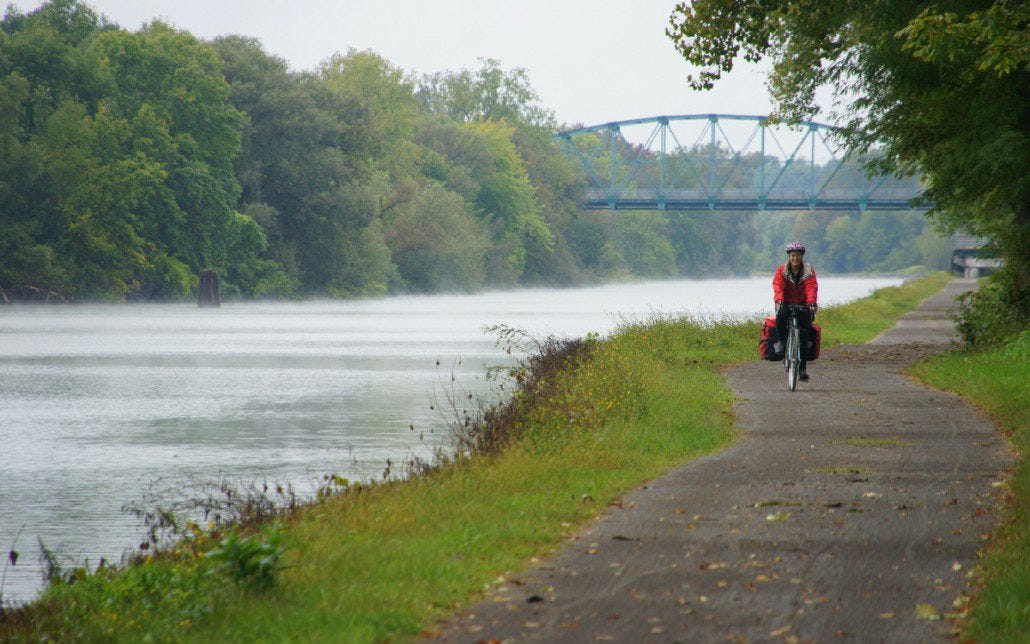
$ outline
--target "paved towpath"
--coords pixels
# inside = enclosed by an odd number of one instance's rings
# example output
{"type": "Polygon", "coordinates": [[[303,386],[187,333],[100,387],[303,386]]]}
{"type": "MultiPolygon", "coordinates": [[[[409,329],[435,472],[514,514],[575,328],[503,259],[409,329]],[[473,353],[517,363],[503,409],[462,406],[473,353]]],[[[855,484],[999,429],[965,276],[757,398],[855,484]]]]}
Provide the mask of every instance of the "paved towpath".
{"type": "Polygon", "coordinates": [[[439,637],[451,642],[544,640],[557,641],[880,641],[923,642],[946,638],[954,628],[947,615],[967,592],[968,575],[998,514],[998,487],[1002,472],[1014,462],[1005,440],[985,417],[953,395],[922,388],[899,373],[906,364],[948,346],[954,297],[973,284],[957,280],[868,345],[830,350],[810,366],[811,381],[788,393],[782,368],[772,363],[751,363],[729,370],[726,379],[740,401],[734,407],[744,436],[730,448],[697,460],[628,494],[620,505],[576,535],[562,551],[489,591],[487,600],[440,627],[439,637]]]}

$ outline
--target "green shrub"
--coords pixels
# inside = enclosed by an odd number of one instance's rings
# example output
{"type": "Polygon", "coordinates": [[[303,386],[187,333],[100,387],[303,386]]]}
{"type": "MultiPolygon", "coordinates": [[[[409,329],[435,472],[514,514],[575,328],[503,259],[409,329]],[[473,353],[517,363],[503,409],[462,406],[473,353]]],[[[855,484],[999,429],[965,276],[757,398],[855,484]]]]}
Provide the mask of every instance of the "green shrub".
{"type": "Polygon", "coordinates": [[[1030,300],[1018,287],[1016,281],[1006,268],[982,281],[978,289],[962,296],[960,313],[956,316],[956,327],[964,343],[971,348],[980,348],[996,346],[1011,338],[1026,328],[1026,321],[1030,315],[1030,300]]]}
{"type": "Polygon", "coordinates": [[[218,546],[205,555],[220,564],[211,573],[227,573],[238,582],[259,589],[264,589],[273,586],[280,557],[288,550],[282,543],[284,538],[280,524],[276,523],[263,528],[258,532],[243,538],[236,532],[231,533],[219,542],[218,546]]]}

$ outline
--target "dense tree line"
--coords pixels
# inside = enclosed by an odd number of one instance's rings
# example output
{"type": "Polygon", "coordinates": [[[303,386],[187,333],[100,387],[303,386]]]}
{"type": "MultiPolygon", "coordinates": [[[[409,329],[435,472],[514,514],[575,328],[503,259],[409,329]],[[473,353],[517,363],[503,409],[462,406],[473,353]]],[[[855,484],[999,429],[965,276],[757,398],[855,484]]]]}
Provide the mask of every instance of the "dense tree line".
{"type": "Polygon", "coordinates": [[[0,296],[75,299],[176,299],[190,295],[200,271],[211,267],[221,275],[224,295],[246,297],[345,296],[537,285],[566,285],[608,279],[746,274],[779,261],[785,238],[805,238],[831,270],[895,270],[916,264],[940,265],[941,241],[918,215],[837,215],[584,212],[577,201],[587,181],[579,162],[567,159],[550,137],[559,128],[552,113],[541,106],[523,70],[503,70],[497,61],[483,60],[479,68],[415,77],[371,51],[351,51],[328,58],[315,70],[296,72],[250,37],[229,36],[206,42],[156,21],[133,33],[112,24],[78,0],[52,0],[28,15],[8,8],[0,28],[0,296]]]}

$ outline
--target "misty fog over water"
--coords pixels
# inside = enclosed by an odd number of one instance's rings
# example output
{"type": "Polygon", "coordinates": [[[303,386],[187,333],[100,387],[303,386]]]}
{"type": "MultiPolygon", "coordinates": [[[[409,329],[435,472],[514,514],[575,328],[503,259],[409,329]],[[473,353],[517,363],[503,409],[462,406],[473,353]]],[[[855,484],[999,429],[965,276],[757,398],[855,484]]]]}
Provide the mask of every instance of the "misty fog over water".
{"type": "MultiPolygon", "coordinates": [[[[311,493],[323,474],[331,472],[352,478],[378,477],[389,458],[396,462],[448,443],[443,415],[429,407],[449,389],[452,370],[459,389],[487,396],[497,383],[484,380],[486,369],[507,360],[486,326],[504,324],[536,335],[581,336],[589,332],[608,333],[624,321],[642,320],[654,313],[714,316],[771,314],[771,278],[631,283],[562,290],[520,290],[479,294],[396,297],[376,300],[279,303],[227,303],[218,309],[199,309],[189,304],[38,306],[0,306],[0,483],[0,548],[20,551],[18,565],[7,570],[3,593],[5,600],[28,600],[40,588],[37,537],[62,554],[96,565],[101,556],[116,562],[143,534],[136,520],[120,508],[139,499],[155,480],[163,487],[218,480],[292,482],[301,494],[311,493]]],[[[900,279],[825,276],[820,282],[821,304],[849,301],[900,279]]]]}

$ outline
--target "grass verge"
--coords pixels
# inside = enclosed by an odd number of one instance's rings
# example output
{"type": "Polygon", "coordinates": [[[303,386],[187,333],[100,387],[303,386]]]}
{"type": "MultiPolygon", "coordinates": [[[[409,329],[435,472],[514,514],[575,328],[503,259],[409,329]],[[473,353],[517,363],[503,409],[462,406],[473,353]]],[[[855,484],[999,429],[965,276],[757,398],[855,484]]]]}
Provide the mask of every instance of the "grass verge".
{"type": "Polygon", "coordinates": [[[1023,333],[1001,347],[976,352],[957,351],[931,358],[912,367],[909,372],[926,384],[960,394],[988,413],[1007,433],[1018,455],[1018,459],[1011,485],[1010,509],[1006,519],[999,528],[983,562],[984,586],[972,609],[966,632],[971,640],[986,642],[1008,642],[1025,641],[1030,630],[1030,465],[1026,459],[1030,446],[1030,330],[1023,333]]]}
{"type": "MultiPolygon", "coordinates": [[[[604,341],[594,341],[587,356],[557,373],[548,385],[520,391],[519,438],[491,454],[461,459],[403,482],[349,487],[345,491],[295,513],[275,536],[288,546],[273,586],[261,588],[235,583],[217,573],[208,553],[216,541],[199,533],[172,553],[159,554],[117,571],[84,572],[77,581],[52,584],[37,602],[0,619],[0,639],[177,640],[305,640],[378,641],[401,638],[433,628],[434,620],[480,598],[495,580],[525,568],[531,557],[558,550],[565,535],[600,513],[630,489],[733,439],[732,396],[719,371],[731,363],[757,359],[758,321],[710,325],[679,319],[655,319],[625,328],[604,341]]],[[[821,311],[825,344],[867,341],[944,284],[948,277],[936,275],[903,286],[883,290],[858,302],[821,311]]]]}

